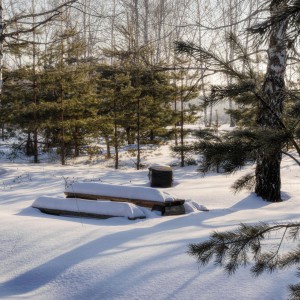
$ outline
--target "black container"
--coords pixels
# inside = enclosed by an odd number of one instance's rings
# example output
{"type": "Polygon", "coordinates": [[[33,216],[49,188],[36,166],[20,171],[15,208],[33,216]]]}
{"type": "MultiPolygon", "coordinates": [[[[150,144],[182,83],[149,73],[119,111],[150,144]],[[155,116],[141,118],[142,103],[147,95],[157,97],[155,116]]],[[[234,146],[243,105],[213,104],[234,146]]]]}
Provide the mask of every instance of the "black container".
{"type": "Polygon", "coordinates": [[[172,186],[173,178],[173,174],[172,169],[170,166],[162,165],[153,165],[148,168],[149,170],[149,174],[148,174],[150,182],[150,186],[153,187],[161,187],[165,188],[170,187],[172,186]]]}

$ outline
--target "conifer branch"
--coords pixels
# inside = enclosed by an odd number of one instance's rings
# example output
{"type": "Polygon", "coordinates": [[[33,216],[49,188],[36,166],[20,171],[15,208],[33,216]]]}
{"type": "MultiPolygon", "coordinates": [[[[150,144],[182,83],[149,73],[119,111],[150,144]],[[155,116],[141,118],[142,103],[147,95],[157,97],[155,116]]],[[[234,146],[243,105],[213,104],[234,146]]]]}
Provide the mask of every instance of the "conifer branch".
{"type": "Polygon", "coordinates": [[[205,265],[212,261],[217,265],[223,268],[228,274],[232,274],[241,266],[245,266],[253,262],[254,264],[250,271],[255,275],[259,275],[264,271],[274,272],[277,269],[282,269],[289,265],[299,263],[300,257],[297,257],[299,249],[290,251],[285,254],[279,255],[283,240],[290,239],[294,240],[295,235],[293,233],[297,230],[297,237],[300,223],[279,224],[271,225],[264,223],[259,223],[254,225],[240,224],[236,230],[221,233],[217,232],[213,232],[210,236],[209,240],[201,243],[189,245],[188,253],[197,258],[198,263],[205,265]],[[277,244],[276,251],[269,252],[268,248],[268,244],[262,244],[262,242],[271,237],[271,234],[284,230],[279,243],[277,244]],[[292,234],[287,234],[292,232],[292,234]]]}

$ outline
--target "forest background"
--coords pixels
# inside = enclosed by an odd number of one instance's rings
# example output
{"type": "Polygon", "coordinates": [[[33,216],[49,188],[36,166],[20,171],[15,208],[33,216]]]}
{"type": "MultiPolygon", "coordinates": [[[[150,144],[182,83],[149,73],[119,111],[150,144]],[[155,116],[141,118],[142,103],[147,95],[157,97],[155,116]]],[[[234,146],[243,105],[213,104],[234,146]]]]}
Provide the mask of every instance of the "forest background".
{"type": "MultiPolygon", "coordinates": [[[[114,156],[115,168],[119,168],[119,147],[126,144],[137,144],[136,167],[141,165],[140,148],[142,144],[156,144],[171,138],[184,149],[184,137],[188,133],[183,125],[194,123],[215,129],[222,123],[230,123],[232,127],[241,117],[234,113],[233,99],[228,97],[222,106],[214,106],[205,102],[213,84],[233,84],[234,77],[223,73],[214,64],[176,53],[174,43],[183,39],[204,47],[226,61],[240,68],[246,67],[238,59],[234,43],[228,37],[232,34],[238,38],[251,57],[258,73],[266,68],[267,53],[255,43],[247,29],[268,12],[258,1],[219,0],[215,1],[193,0],[126,0],[102,1],[90,0],[68,1],[3,1],[2,3],[2,15],[1,70],[3,78],[0,121],[2,142],[17,134],[20,140],[14,144],[14,149],[21,150],[38,162],[41,151],[56,149],[63,166],[70,157],[78,157],[81,151],[98,154],[100,150],[98,141],[105,141],[107,158],[114,156]],[[230,114],[224,115],[224,106],[230,114]]],[[[287,74],[292,85],[298,81],[297,65],[291,65],[287,74]]],[[[182,149],[181,164],[186,159],[182,149]]]]}

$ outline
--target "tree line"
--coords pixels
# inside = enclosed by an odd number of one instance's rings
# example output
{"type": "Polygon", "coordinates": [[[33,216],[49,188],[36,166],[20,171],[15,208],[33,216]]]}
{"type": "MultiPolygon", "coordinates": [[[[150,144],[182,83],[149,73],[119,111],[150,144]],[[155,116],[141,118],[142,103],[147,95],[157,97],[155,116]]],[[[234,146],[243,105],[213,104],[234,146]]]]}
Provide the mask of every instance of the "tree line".
{"type": "MultiPolygon", "coordinates": [[[[21,141],[20,146],[24,148],[27,155],[33,155],[35,163],[39,161],[39,149],[46,151],[51,148],[57,148],[62,165],[66,163],[66,159],[71,156],[79,156],[80,148],[96,138],[103,138],[106,144],[107,156],[111,157],[111,148],[114,148],[115,165],[118,169],[118,155],[119,147],[124,144],[137,144],[137,169],[140,165],[140,144],[145,143],[156,143],[158,139],[168,134],[165,127],[191,120],[196,107],[185,109],[183,103],[191,99],[192,95],[183,97],[187,93],[189,82],[183,82],[186,72],[174,68],[167,70],[168,65],[160,57],[159,50],[139,42],[140,36],[140,24],[137,18],[137,7],[131,11],[131,5],[125,6],[126,19],[116,20],[119,14],[120,4],[110,8],[111,12],[102,12],[102,8],[96,9],[91,1],[66,1],[58,4],[46,2],[46,8],[32,0],[28,13],[21,12],[7,20],[3,19],[4,66],[2,71],[4,82],[1,98],[1,115],[2,141],[10,128],[21,131],[26,134],[26,140],[21,141]],[[106,30],[110,27],[111,39],[109,44],[97,41],[96,30],[106,30]],[[105,23],[102,28],[98,23],[100,19],[105,23]],[[180,114],[177,108],[177,102],[181,103],[180,114]],[[116,27],[121,37],[116,38],[116,27]],[[73,20],[77,17],[81,22],[73,20]]],[[[14,3],[6,3],[4,15],[14,11],[14,3]]]]}

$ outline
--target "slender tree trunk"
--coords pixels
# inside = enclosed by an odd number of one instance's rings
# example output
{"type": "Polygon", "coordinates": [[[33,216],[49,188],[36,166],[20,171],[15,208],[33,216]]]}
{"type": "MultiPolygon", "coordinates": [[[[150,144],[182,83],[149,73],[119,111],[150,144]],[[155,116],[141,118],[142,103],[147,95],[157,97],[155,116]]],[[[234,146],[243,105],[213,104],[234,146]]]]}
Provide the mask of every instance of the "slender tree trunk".
{"type": "Polygon", "coordinates": [[[135,33],[134,36],[135,41],[134,42],[135,50],[136,52],[139,45],[139,0],[133,0],[134,11],[133,15],[135,29],[134,32],[135,33]]]}
{"type": "MultiPolygon", "coordinates": [[[[199,23],[201,23],[202,20],[201,13],[203,5],[203,3],[202,2],[198,0],[197,3],[197,18],[199,23]]],[[[207,127],[208,127],[207,107],[207,105],[206,104],[203,108],[203,118],[204,126],[207,127]]],[[[201,90],[203,98],[207,97],[206,96],[205,87],[205,81],[203,76],[202,75],[201,84],[201,90]]],[[[199,46],[202,47],[202,28],[200,25],[198,28],[198,32],[199,46]]],[[[202,60],[201,59],[200,66],[202,70],[204,68],[204,64],[202,60]]]]}
{"type": "Polygon", "coordinates": [[[31,156],[33,153],[33,145],[31,137],[31,133],[28,131],[27,135],[26,148],[26,154],[27,156],[31,156]]]}
{"type": "MultiPolygon", "coordinates": [[[[283,109],[285,86],[284,76],[285,76],[287,53],[286,38],[287,20],[273,25],[273,30],[270,39],[268,53],[268,63],[266,77],[262,89],[266,103],[260,103],[257,118],[257,123],[261,128],[268,129],[272,129],[276,130],[281,128],[279,122],[283,109]]],[[[281,201],[281,188],[280,167],[282,156],[281,152],[282,144],[278,143],[274,148],[260,150],[257,157],[256,176],[256,184],[255,191],[257,195],[268,201],[273,202],[281,201]]],[[[273,14],[281,8],[285,3],[285,1],[272,0],[270,7],[271,14],[273,14]]]]}
{"type": "MultiPolygon", "coordinates": [[[[178,146],[178,141],[177,124],[178,122],[177,117],[178,113],[177,102],[177,87],[176,80],[174,77],[173,81],[174,91],[174,113],[175,117],[174,132],[174,138],[175,146],[178,146]]],[[[174,71],[175,69],[175,61],[174,59],[173,63],[174,71]]]]}
{"type": "Polygon", "coordinates": [[[160,62],[162,44],[164,44],[161,42],[162,36],[163,21],[164,15],[164,10],[165,2],[164,0],[160,0],[159,5],[158,3],[157,14],[158,23],[157,26],[158,26],[157,31],[157,38],[158,42],[156,48],[156,63],[160,62]]]}
{"type": "Polygon", "coordinates": [[[181,80],[180,102],[180,137],[181,161],[181,167],[184,167],[185,163],[184,149],[184,107],[183,90],[183,83],[181,80]]]}
{"type": "MultiPolygon", "coordinates": [[[[60,48],[61,46],[60,52],[61,50],[60,56],[61,54],[60,61],[60,81],[59,85],[60,87],[60,129],[61,133],[60,140],[60,148],[61,154],[60,152],[61,160],[61,164],[65,166],[65,158],[66,154],[65,143],[65,137],[64,116],[64,97],[63,70],[63,66],[64,60],[63,62],[64,50],[64,42],[62,38],[63,37],[61,37],[60,48]]],[[[61,35],[63,34],[63,18],[61,15],[61,20],[60,27],[61,35]]]]}
{"type": "Polygon", "coordinates": [[[3,142],[5,138],[4,134],[4,131],[5,127],[3,122],[1,125],[1,138],[3,142]]]}
{"type": "Polygon", "coordinates": [[[61,163],[63,165],[65,165],[65,155],[66,151],[65,146],[65,140],[64,142],[65,137],[64,118],[64,105],[63,101],[64,95],[62,79],[61,77],[60,88],[60,126],[61,134],[60,139],[61,163]]]}
{"type": "Polygon", "coordinates": [[[0,0],[0,96],[2,93],[3,79],[2,75],[3,69],[3,41],[4,43],[3,34],[3,11],[2,0],[0,0]]]}
{"type": "Polygon", "coordinates": [[[210,102],[209,107],[209,114],[208,127],[211,127],[212,126],[213,112],[213,106],[210,102]]]}
{"type": "Polygon", "coordinates": [[[149,42],[149,0],[144,0],[144,3],[145,13],[143,25],[145,26],[143,26],[144,32],[144,43],[147,45],[149,42]]]}
{"type": "MultiPolygon", "coordinates": [[[[237,20],[237,5],[236,1],[230,0],[229,3],[229,21],[230,25],[229,30],[230,31],[225,34],[231,33],[229,34],[236,34],[237,30],[237,26],[233,24],[238,21],[237,20]]],[[[229,44],[227,44],[226,49],[226,55],[228,60],[233,64],[234,54],[234,46],[232,41],[230,40],[229,44]]],[[[231,113],[229,114],[230,122],[230,127],[234,127],[235,126],[235,122],[231,113]]],[[[233,84],[233,77],[227,74],[227,84],[229,85],[233,84]]],[[[229,98],[228,102],[229,106],[229,110],[233,110],[233,102],[231,98],[229,98]]],[[[225,19],[223,23],[226,23],[225,19]]]]}
{"type": "MultiPolygon", "coordinates": [[[[119,149],[118,132],[117,115],[117,108],[116,99],[116,95],[114,95],[113,101],[114,113],[114,140],[115,158],[115,169],[118,169],[119,167],[119,149]]],[[[115,87],[114,94],[117,94],[116,93],[116,89],[115,87]]]]}
{"type": "Polygon", "coordinates": [[[117,123],[115,119],[114,125],[115,129],[114,127],[114,136],[115,142],[114,140],[115,156],[115,169],[118,169],[119,167],[119,157],[118,140],[118,132],[117,123]]]}
{"type": "Polygon", "coordinates": [[[177,125],[178,122],[177,117],[178,113],[177,104],[177,100],[175,97],[174,104],[174,112],[176,117],[176,121],[174,127],[174,134],[175,144],[177,147],[178,143],[178,134],[177,130],[178,132],[177,125]]]}
{"type": "MultiPolygon", "coordinates": [[[[135,31],[135,39],[134,43],[135,47],[134,53],[135,51],[134,59],[133,63],[137,68],[134,81],[135,86],[138,88],[140,84],[140,79],[139,77],[140,75],[138,71],[139,69],[138,63],[139,53],[139,30],[140,26],[139,15],[139,11],[138,0],[134,0],[134,9],[135,31]]],[[[136,167],[138,171],[140,168],[140,159],[141,155],[140,150],[140,137],[141,131],[140,124],[141,126],[141,121],[140,100],[141,102],[140,96],[138,96],[137,103],[137,160],[136,167]]]]}
{"type": "MultiPolygon", "coordinates": [[[[38,131],[37,110],[37,88],[36,67],[36,43],[35,45],[36,39],[36,33],[34,29],[33,31],[33,49],[32,47],[33,52],[32,54],[33,64],[32,68],[33,72],[33,91],[34,111],[34,124],[33,137],[33,141],[34,163],[38,163],[39,162],[38,155],[38,131]]],[[[33,14],[35,13],[35,2],[36,1],[32,0],[32,4],[33,14]]],[[[35,17],[33,17],[33,27],[35,24],[35,17]]]]}
{"type": "Polygon", "coordinates": [[[80,148],[79,135],[80,137],[79,127],[77,126],[75,126],[75,132],[73,140],[74,138],[74,157],[79,157],[80,153],[80,148]]]}
{"type": "Polygon", "coordinates": [[[106,158],[109,159],[111,158],[110,144],[110,140],[109,135],[105,135],[104,137],[105,139],[106,145],[106,149],[107,155],[106,153],[106,158]]]}
{"type": "MultiPolygon", "coordinates": [[[[115,18],[116,12],[116,2],[117,1],[113,0],[113,8],[111,24],[111,48],[114,54],[115,50],[115,26],[116,16],[115,18]]],[[[113,65],[115,57],[116,56],[112,55],[110,60],[111,65],[113,65]]]]}
{"type": "Polygon", "coordinates": [[[140,113],[141,115],[140,106],[140,101],[141,103],[140,97],[138,97],[137,102],[137,166],[136,166],[138,171],[140,168],[141,156],[140,145],[141,135],[140,137],[141,132],[140,123],[141,120],[139,119],[141,118],[140,113]]]}

